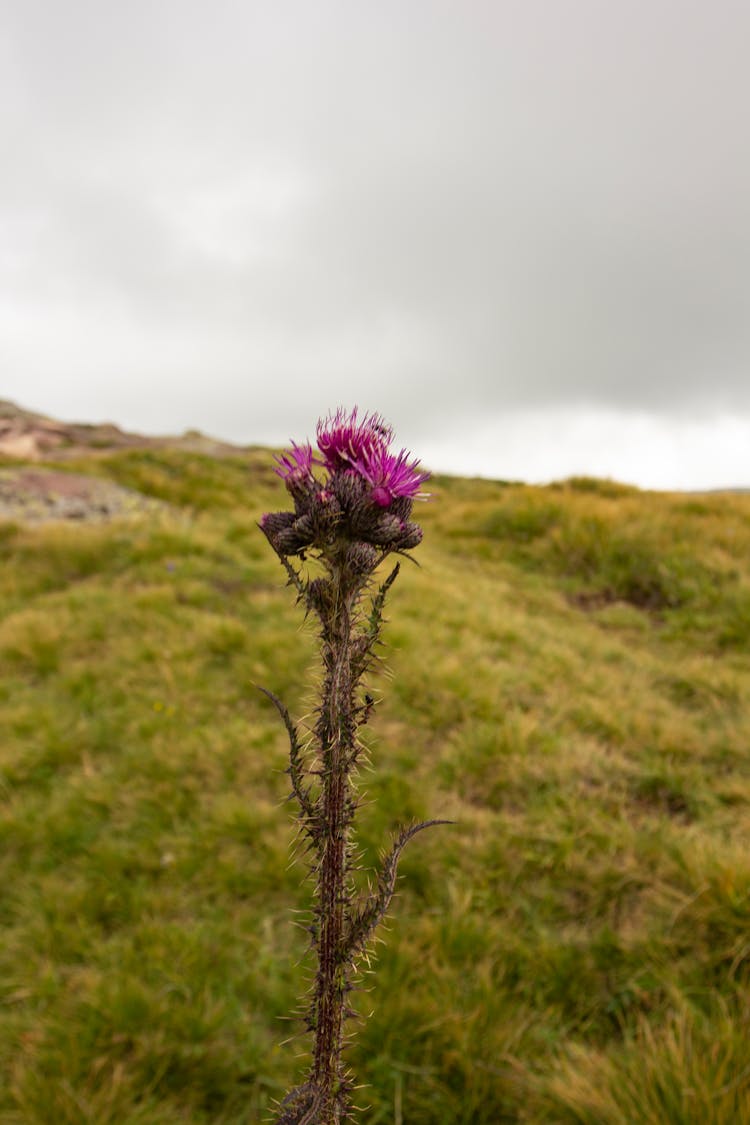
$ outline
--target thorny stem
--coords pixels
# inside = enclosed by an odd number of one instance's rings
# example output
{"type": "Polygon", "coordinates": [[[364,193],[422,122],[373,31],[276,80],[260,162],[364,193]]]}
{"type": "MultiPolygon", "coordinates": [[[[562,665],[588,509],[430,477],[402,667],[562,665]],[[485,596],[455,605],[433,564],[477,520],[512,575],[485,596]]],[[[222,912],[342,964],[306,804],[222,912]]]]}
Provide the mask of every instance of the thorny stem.
{"type": "Polygon", "coordinates": [[[290,777],[293,797],[298,801],[300,824],[312,843],[314,853],[313,870],[316,878],[314,923],[310,928],[317,966],[307,1025],[314,1034],[312,1065],[306,1082],[292,1091],[283,1101],[276,1125],[337,1125],[351,1116],[349,1085],[342,1062],[343,1029],[355,966],[386,913],[395,889],[398,861],[405,845],[422,829],[450,821],[431,820],[403,828],[383,860],[373,891],[358,905],[350,877],[350,832],[356,806],[351,779],[359,751],[357,728],[365,720],[355,698],[359,680],[372,659],[372,651],[379,638],[385,598],[399,571],[396,565],[373,599],[369,616],[362,620],[357,611],[364,583],[348,574],[342,558],[329,559],[328,597],[314,605],[309,586],[302,588],[301,599],[316,608],[321,624],[321,642],[324,676],[316,727],[317,769],[304,771],[299,737],[285,706],[271,691],[261,689],[279,711],[290,739],[290,777]],[[319,792],[315,798],[305,778],[310,774],[320,777],[319,792]]]}
{"type": "Polygon", "coordinates": [[[325,831],[321,844],[317,885],[317,909],[319,913],[318,964],[315,994],[315,1038],[311,1079],[320,1096],[320,1125],[328,1125],[339,1119],[336,1088],[341,1076],[341,1044],[346,978],[343,950],[345,905],[347,901],[347,839],[351,816],[350,785],[347,766],[353,752],[356,730],[350,659],[351,631],[351,593],[346,590],[340,567],[335,567],[332,576],[332,611],[324,633],[324,656],[327,666],[318,734],[323,768],[321,810],[325,831]]]}
{"type": "MultiPolygon", "coordinates": [[[[405,845],[422,829],[450,821],[432,820],[404,827],[383,860],[374,888],[362,903],[357,903],[350,877],[350,832],[356,806],[351,778],[359,752],[358,727],[365,719],[355,700],[356,690],[379,638],[385,598],[399,570],[397,565],[372,599],[371,612],[363,621],[357,611],[364,581],[351,578],[341,558],[329,559],[328,597],[316,605],[320,621],[324,676],[316,728],[317,768],[308,772],[320,778],[319,793],[314,800],[302,763],[299,738],[286,708],[271,692],[261,688],[280,713],[290,738],[290,776],[293,796],[298,802],[300,823],[312,842],[315,858],[312,866],[316,878],[314,924],[310,928],[317,967],[307,1024],[314,1033],[312,1064],[307,1081],[284,1098],[276,1125],[336,1125],[350,1117],[349,1085],[342,1062],[343,1029],[354,970],[387,910],[395,890],[398,861],[405,845]]],[[[309,586],[302,596],[312,605],[309,586]]]]}

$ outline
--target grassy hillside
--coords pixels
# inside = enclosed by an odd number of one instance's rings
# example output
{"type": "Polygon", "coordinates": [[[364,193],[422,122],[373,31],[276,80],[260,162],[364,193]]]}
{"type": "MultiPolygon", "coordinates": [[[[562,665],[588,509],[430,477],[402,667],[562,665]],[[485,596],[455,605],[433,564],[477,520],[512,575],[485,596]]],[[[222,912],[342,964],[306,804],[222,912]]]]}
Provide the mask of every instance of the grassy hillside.
{"type": "MultiPolygon", "coordinates": [[[[398,824],[415,817],[451,817],[457,822],[409,845],[389,929],[359,1009],[369,1013],[349,1057],[362,1082],[365,1125],[495,1125],[499,1122],[734,1125],[750,1119],[750,497],[655,495],[585,478],[546,488],[438,478],[432,503],[418,508],[426,539],[393,590],[386,633],[389,674],[372,685],[381,701],[370,729],[373,771],[362,780],[371,800],[361,814],[360,841],[368,864],[398,824]]],[[[269,686],[299,716],[313,706],[315,642],[256,523],[262,511],[284,506],[284,491],[263,452],[223,460],[166,451],[128,451],[65,463],[64,469],[100,475],[165,502],[164,510],[100,525],[0,526],[0,1122],[9,1125],[247,1125],[261,1121],[300,1071],[305,1043],[285,1019],[299,995],[306,937],[292,926],[293,910],[305,904],[304,866],[289,864],[293,827],[286,796],[286,742],[277,715],[253,684],[269,686]]]]}

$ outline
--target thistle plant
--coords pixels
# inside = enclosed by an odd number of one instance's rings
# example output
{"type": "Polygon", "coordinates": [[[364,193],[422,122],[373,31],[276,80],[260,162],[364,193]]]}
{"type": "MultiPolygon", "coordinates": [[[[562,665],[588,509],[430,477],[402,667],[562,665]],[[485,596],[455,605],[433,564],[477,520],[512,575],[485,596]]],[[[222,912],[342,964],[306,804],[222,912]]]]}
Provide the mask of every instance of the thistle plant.
{"type": "Polygon", "coordinates": [[[281,1103],[276,1125],[330,1125],[352,1119],[352,1080],[343,1059],[345,1021],[352,1016],[350,997],[377,927],[386,914],[395,889],[399,856],[410,839],[425,828],[445,821],[431,820],[402,827],[372,878],[369,893],[358,893],[353,880],[356,858],[352,832],[358,803],[355,778],[364,750],[358,733],[369,717],[374,702],[361,683],[376,663],[386,598],[399,572],[399,561],[379,583],[375,573],[388,556],[405,556],[422,541],[422,529],[410,519],[414,500],[425,499],[420,487],[429,476],[406,451],[391,452],[392,430],[376,413],[359,416],[356,407],[350,414],[340,410],[317,423],[317,452],[309,444],[295,445],[278,459],[278,471],[293,501],[293,510],[265,514],[260,526],[285,569],[300,604],[318,620],[322,674],[316,717],[306,744],[284,705],[273,693],[263,689],[279,711],[290,739],[289,775],[299,829],[309,855],[314,892],[309,931],[316,969],[303,1025],[313,1036],[311,1065],[305,1081],[290,1092],[281,1103]],[[315,563],[316,577],[304,572],[301,563],[315,563]]]}

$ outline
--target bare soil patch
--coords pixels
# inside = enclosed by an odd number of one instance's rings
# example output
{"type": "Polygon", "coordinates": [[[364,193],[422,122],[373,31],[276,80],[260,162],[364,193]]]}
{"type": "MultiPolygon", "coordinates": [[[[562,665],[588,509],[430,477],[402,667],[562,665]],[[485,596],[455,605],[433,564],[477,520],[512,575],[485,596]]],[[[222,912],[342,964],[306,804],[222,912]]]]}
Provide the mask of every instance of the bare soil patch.
{"type": "Polygon", "coordinates": [[[123,515],[154,511],[164,507],[159,502],[106,480],[58,470],[35,468],[7,468],[0,470],[0,519],[46,522],[51,520],[100,521],[123,515]]]}

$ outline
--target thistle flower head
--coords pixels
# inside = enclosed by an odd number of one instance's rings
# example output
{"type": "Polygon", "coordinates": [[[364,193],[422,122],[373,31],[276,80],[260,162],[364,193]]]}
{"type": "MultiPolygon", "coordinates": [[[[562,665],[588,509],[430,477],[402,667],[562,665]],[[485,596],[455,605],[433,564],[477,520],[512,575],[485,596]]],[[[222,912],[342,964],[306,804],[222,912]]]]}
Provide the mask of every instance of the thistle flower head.
{"type": "Polygon", "coordinates": [[[301,482],[307,479],[312,479],[313,452],[308,442],[301,446],[293,442],[291,449],[283,454],[276,457],[278,464],[275,472],[287,482],[293,481],[301,482]]]}
{"type": "Polygon", "coordinates": [[[322,458],[315,457],[309,442],[302,445],[292,443],[291,449],[277,457],[277,474],[282,477],[294,500],[294,514],[279,513],[264,517],[261,526],[279,555],[303,554],[311,547],[330,559],[347,541],[388,551],[409,549],[421,540],[421,529],[408,522],[413,500],[427,498],[419,489],[430,474],[419,468],[419,462],[403,449],[398,454],[388,450],[394,432],[378,413],[366,413],[360,417],[356,407],[350,412],[340,409],[320,420],[317,426],[317,444],[322,458]],[[327,475],[321,480],[315,476],[313,466],[319,466],[327,475]]]}
{"type": "Polygon", "coordinates": [[[419,461],[415,459],[410,460],[408,452],[403,449],[397,454],[390,453],[385,446],[374,446],[357,459],[356,468],[372,486],[372,501],[381,508],[388,507],[396,497],[406,497],[413,499],[426,499],[426,495],[419,492],[422,484],[429,478],[430,473],[419,470],[419,461]]]}
{"type": "Polygon", "coordinates": [[[378,414],[367,413],[359,420],[356,406],[350,413],[340,408],[332,415],[320,420],[317,427],[317,445],[324,457],[326,466],[333,471],[356,466],[360,459],[376,448],[386,448],[393,436],[391,427],[378,414]]]}

